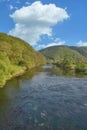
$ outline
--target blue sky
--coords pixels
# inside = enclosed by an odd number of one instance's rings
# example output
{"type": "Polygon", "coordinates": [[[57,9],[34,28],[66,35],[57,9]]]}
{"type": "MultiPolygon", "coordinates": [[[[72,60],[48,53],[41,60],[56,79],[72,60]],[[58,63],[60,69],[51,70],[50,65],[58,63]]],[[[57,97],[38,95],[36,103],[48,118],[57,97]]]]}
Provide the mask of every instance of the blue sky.
{"type": "Polygon", "coordinates": [[[2,32],[19,37],[30,43],[34,48],[38,50],[39,49],[54,45],[61,45],[80,46],[87,46],[87,14],[86,16],[87,8],[87,0],[75,0],[77,1],[69,0],[38,0],[40,1],[32,0],[0,0],[0,17],[1,15],[0,24],[0,32],[2,32]]]}

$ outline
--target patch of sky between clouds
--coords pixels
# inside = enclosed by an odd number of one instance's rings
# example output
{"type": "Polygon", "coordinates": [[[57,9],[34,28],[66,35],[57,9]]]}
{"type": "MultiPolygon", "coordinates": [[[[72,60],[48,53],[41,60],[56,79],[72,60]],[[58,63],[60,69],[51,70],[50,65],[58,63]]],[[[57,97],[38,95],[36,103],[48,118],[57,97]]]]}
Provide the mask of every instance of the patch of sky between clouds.
{"type": "MultiPolygon", "coordinates": [[[[38,42],[38,47],[36,44],[35,46],[36,50],[38,50],[49,47],[54,46],[65,45],[66,43],[67,42],[59,38],[51,37],[46,38],[49,39],[47,41],[43,43],[44,40],[41,40],[41,43],[38,42]]],[[[43,35],[42,39],[43,39],[47,36],[44,37],[43,35]]]]}
{"type": "Polygon", "coordinates": [[[66,42],[61,40],[61,41],[50,43],[46,44],[48,45],[42,44],[38,44],[38,46],[36,46],[37,51],[38,50],[49,47],[54,46],[65,45],[66,42]]]}

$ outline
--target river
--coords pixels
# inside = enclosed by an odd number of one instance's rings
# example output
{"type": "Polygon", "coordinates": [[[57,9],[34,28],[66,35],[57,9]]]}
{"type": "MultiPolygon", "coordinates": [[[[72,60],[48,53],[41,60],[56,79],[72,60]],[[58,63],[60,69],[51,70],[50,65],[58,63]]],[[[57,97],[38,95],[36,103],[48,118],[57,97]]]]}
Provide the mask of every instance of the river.
{"type": "Polygon", "coordinates": [[[45,67],[34,70],[32,70],[24,75],[10,80],[5,86],[3,89],[0,89],[0,130],[87,130],[87,77],[71,75],[64,75],[59,72],[60,71],[53,71],[51,67],[45,67]]]}

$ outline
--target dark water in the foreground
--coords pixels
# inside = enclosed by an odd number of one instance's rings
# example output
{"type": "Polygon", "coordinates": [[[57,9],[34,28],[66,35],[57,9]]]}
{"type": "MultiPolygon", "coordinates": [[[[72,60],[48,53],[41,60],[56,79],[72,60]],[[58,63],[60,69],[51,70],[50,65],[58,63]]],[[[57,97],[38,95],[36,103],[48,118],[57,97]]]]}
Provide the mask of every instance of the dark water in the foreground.
{"type": "MultiPolygon", "coordinates": [[[[0,89],[0,130],[87,130],[87,78],[85,77],[77,78],[79,77],[69,76],[56,76],[53,72],[53,74],[49,72],[39,70],[39,72],[32,71],[18,78],[13,79],[7,83],[7,84],[4,89],[0,89]]],[[[47,67],[50,69],[52,68],[47,67]]]]}

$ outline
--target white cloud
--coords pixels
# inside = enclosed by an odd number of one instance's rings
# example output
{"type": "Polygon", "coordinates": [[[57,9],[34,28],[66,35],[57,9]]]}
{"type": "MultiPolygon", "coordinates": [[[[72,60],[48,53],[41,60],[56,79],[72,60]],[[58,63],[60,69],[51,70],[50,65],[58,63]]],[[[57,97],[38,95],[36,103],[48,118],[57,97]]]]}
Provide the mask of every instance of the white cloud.
{"type": "Polygon", "coordinates": [[[44,35],[52,36],[52,27],[58,23],[64,21],[64,20],[69,18],[69,16],[65,9],[58,7],[57,8],[55,4],[47,4],[43,5],[40,1],[37,1],[35,2],[30,5],[26,7],[25,6],[20,9],[17,10],[12,14],[9,16],[14,20],[15,24],[15,27],[11,30],[10,30],[9,34],[19,37],[30,43],[32,45],[36,45],[38,41],[42,40],[41,39],[41,36],[44,35]]]}
{"type": "Polygon", "coordinates": [[[36,49],[38,50],[41,49],[53,46],[65,45],[66,42],[58,38],[54,40],[54,42],[46,44],[47,45],[43,44],[38,45],[36,49]]]}
{"type": "Polygon", "coordinates": [[[60,40],[60,38],[58,38],[54,39],[55,42],[59,42],[60,40]]]}
{"type": "Polygon", "coordinates": [[[30,5],[30,2],[26,1],[25,4],[26,5],[30,5]]]}
{"type": "Polygon", "coordinates": [[[87,46],[87,42],[83,42],[81,39],[78,43],[77,41],[77,45],[80,46],[87,46]]]}
{"type": "Polygon", "coordinates": [[[60,42],[56,42],[48,44],[46,47],[55,46],[64,45],[65,43],[65,41],[58,41],[60,42]]]}
{"type": "Polygon", "coordinates": [[[18,8],[18,7],[11,5],[9,5],[9,9],[12,10],[17,10],[18,8]]]}
{"type": "Polygon", "coordinates": [[[14,9],[13,5],[9,5],[10,10],[13,10],[14,9]]]}

